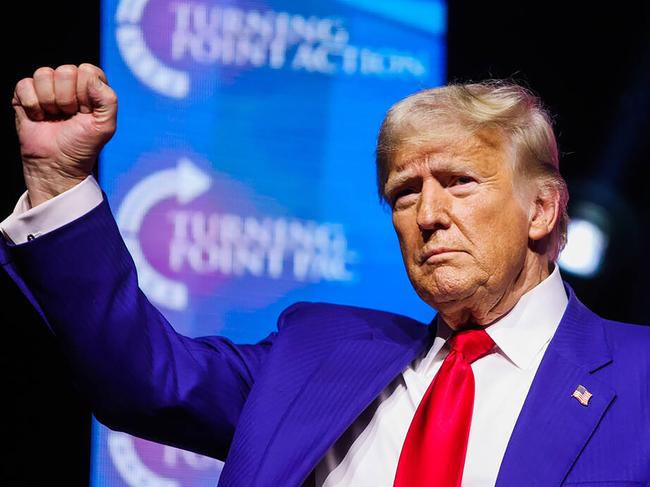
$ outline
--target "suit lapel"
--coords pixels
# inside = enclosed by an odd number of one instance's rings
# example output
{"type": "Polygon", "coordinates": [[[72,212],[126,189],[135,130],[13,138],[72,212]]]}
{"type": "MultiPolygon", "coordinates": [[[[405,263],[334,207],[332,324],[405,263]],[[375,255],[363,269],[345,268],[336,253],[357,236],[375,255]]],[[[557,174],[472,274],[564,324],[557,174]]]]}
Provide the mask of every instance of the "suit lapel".
{"type": "Polygon", "coordinates": [[[314,468],[327,450],[377,396],[427,345],[427,335],[424,328],[421,333],[407,341],[395,341],[374,336],[343,341],[330,353],[296,396],[270,439],[256,475],[254,485],[284,485],[289,486],[300,485],[314,468]]]}
{"type": "Polygon", "coordinates": [[[597,371],[611,362],[610,356],[601,319],[589,311],[577,299],[569,288],[569,302],[565,314],[543,358],[516,424],[503,459],[497,480],[496,486],[533,485],[560,485],[567,475],[615,397],[615,392],[599,378],[597,371]],[[593,394],[587,406],[583,406],[572,394],[580,384],[593,394]]]}

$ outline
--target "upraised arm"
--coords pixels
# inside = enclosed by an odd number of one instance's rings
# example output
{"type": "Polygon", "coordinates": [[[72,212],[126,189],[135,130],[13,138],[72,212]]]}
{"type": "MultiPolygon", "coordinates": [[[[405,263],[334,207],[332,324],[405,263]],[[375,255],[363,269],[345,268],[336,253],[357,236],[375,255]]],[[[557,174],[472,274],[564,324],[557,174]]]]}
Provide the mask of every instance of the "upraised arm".
{"type": "MultiPolygon", "coordinates": [[[[79,386],[88,397],[98,418],[111,428],[223,459],[229,447],[239,415],[263,361],[270,349],[272,337],[255,345],[236,345],[221,337],[194,339],[179,335],[139,289],[135,266],[123,242],[106,200],[73,221],[24,244],[15,245],[0,239],[0,255],[8,256],[5,268],[41,312],[63,349],[79,386]]],[[[32,78],[25,78],[17,84],[13,101],[30,204],[33,208],[76,186],[92,172],[97,156],[116,129],[117,98],[100,69],[87,63],[78,67],[67,65],[55,69],[39,67],[32,78]]]]}

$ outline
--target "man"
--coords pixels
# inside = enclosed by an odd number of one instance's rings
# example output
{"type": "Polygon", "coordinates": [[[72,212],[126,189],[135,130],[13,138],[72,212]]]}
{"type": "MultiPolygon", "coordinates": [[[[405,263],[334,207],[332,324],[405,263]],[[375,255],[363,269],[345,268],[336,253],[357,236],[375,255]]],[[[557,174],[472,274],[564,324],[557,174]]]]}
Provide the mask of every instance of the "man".
{"type": "Polygon", "coordinates": [[[558,151],[549,118],[536,98],[519,86],[500,82],[451,86],[420,92],[397,103],[388,113],[380,132],[376,154],[379,192],[389,204],[408,275],[419,296],[439,312],[437,322],[430,327],[398,315],[366,309],[325,304],[299,303],[287,309],[278,320],[278,330],[256,345],[236,345],[221,337],[188,338],[177,334],[137,288],[136,273],[102,193],[91,175],[98,152],[115,131],[116,97],[99,68],[89,65],[41,68],[17,84],[14,101],[27,190],[12,215],[0,225],[6,240],[0,247],[5,268],[39,310],[69,358],[99,420],[110,427],[226,460],[219,485],[268,486],[327,485],[495,485],[648,485],[650,477],[650,423],[649,400],[650,329],[603,320],[586,309],[561,279],[554,262],[565,240],[567,191],[558,169],[558,151]]]}

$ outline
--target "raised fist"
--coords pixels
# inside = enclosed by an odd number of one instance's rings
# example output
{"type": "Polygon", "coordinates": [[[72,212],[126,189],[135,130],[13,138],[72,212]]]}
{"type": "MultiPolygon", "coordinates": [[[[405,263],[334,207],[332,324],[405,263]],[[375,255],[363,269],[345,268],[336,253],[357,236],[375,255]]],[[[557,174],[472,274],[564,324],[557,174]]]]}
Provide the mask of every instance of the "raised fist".
{"type": "Polygon", "coordinates": [[[32,78],[24,78],[17,83],[12,103],[15,110],[17,131],[20,143],[25,180],[31,205],[35,206],[73,187],[91,174],[99,152],[112,136],[116,129],[117,99],[115,92],[108,86],[104,71],[90,63],[78,65],[62,65],[54,69],[47,67],[37,68],[32,78]]]}

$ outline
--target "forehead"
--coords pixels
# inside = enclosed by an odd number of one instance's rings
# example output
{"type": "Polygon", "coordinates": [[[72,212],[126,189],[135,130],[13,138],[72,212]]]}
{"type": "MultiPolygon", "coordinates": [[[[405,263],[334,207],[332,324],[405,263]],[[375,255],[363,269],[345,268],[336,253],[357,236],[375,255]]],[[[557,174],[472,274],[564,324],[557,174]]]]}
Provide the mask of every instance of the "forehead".
{"type": "Polygon", "coordinates": [[[470,133],[448,137],[432,137],[428,140],[423,137],[415,143],[402,145],[393,158],[389,170],[389,182],[393,176],[417,172],[421,169],[460,171],[464,169],[478,171],[492,171],[512,167],[506,163],[510,161],[512,152],[503,135],[493,130],[485,130],[474,134],[470,133]]]}

